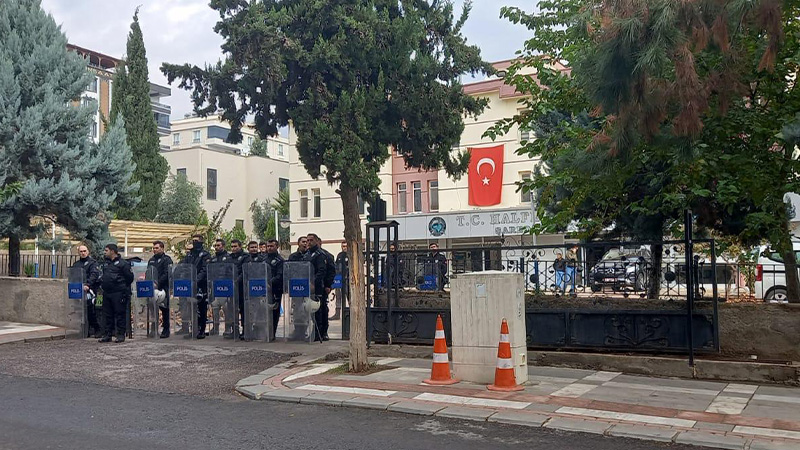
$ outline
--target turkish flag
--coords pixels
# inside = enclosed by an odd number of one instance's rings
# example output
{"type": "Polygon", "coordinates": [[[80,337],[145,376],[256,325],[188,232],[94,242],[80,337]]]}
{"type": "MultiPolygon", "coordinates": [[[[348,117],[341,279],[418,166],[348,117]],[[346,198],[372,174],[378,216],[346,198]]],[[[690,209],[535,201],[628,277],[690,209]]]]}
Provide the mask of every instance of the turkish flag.
{"type": "Polygon", "coordinates": [[[470,160],[468,172],[469,205],[478,206],[491,206],[501,203],[503,177],[504,145],[480,148],[469,148],[470,154],[470,160]]]}

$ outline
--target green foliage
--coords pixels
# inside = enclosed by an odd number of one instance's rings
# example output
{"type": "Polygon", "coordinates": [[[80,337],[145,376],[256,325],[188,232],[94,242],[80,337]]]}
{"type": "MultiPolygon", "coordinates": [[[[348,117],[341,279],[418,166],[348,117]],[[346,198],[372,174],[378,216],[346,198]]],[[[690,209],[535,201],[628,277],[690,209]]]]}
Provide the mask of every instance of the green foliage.
{"type": "Polygon", "coordinates": [[[133,180],[139,183],[138,193],[141,197],[139,204],[133,208],[120,207],[117,212],[120,218],[134,220],[153,220],[159,212],[158,208],[163,184],[168,174],[168,164],[160,153],[160,145],[156,122],[151,107],[149,92],[150,86],[148,75],[147,60],[142,33],[139,23],[137,10],[134,15],[127,43],[127,54],[125,64],[117,68],[110,115],[110,124],[116,122],[120,116],[125,118],[128,143],[133,153],[133,161],[136,165],[133,180]]]}
{"type": "Polygon", "coordinates": [[[185,175],[179,174],[180,175],[170,177],[164,186],[161,199],[159,203],[158,213],[155,218],[155,222],[165,223],[188,224],[202,223],[204,215],[207,225],[207,216],[201,205],[202,187],[189,181],[185,175]]]}
{"type": "Polygon", "coordinates": [[[279,193],[278,197],[271,200],[266,200],[261,203],[253,202],[250,207],[253,223],[253,230],[256,236],[260,239],[271,239],[275,238],[275,227],[278,226],[278,237],[280,248],[287,249],[291,247],[290,236],[290,228],[281,228],[275,222],[275,211],[277,210],[279,218],[289,218],[289,193],[287,189],[279,193]]]}
{"type": "Polygon", "coordinates": [[[174,242],[171,242],[167,245],[170,247],[171,253],[176,255],[181,262],[185,256],[186,245],[192,241],[191,235],[202,234],[204,238],[204,244],[207,250],[211,248],[211,244],[223,231],[221,225],[233,200],[229,199],[225,205],[213,214],[211,220],[209,221],[207,214],[203,213],[198,217],[192,232],[186,240],[174,242]]]}
{"type": "Polygon", "coordinates": [[[26,263],[24,266],[24,274],[28,277],[33,277],[35,274],[35,265],[32,263],[26,263]]]}
{"type": "Polygon", "coordinates": [[[36,217],[47,217],[66,227],[76,239],[87,240],[96,248],[110,241],[107,226],[110,219],[109,209],[115,205],[134,207],[138,200],[135,193],[139,186],[130,182],[133,167],[130,150],[126,143],[123,121],[110,128],[99,144],[95,144],[88,136],[96,105],[85,107],[75,103],[89,83],[91,77],[82,58],[66,49],[67,40],[51,17],[41,9],[39,2],[26,0],[4,0],[0,5],[0,150],[0,189],[4,198],[0,201],[0,234],[9,238],[12,253],[17,251],[20,239],[34,238],[38,230],[36,217]]]}
{"type": "Polygon", "coordinates": [[[250,155],[255,156],[264,157],[268,157],[268,140],[262,140],[259,136],[255,136],[253,142],[250,146],[250,155]]]}

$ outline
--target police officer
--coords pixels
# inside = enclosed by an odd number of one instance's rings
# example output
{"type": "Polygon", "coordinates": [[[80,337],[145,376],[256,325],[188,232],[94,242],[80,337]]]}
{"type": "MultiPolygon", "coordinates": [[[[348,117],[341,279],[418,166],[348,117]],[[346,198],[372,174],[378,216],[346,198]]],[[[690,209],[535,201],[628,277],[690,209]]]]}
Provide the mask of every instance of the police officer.
{"type": "MultiPolygon", "coordinates": [[[[349,301],[349,257],[347,252],[348,246],[347,241],[341,243],[341,251],[337,256],[335,262],[337,269],[341,276],[342,286],[340,290],[342,299],[338,299],[337,309],[344,307],[349,301]]],[[[338,310],[337,315],[338,317],[338,310]]]]}
{"type": "Polygon", "coordinates": [[[303,261],[307,252],[308,242],[306,236],[302,236],[298,238],[297,245],[297,251],[291,254],[288,259],[290,261],[303,261]]]}
{"type": "Polygon", "coordinates": [[[434,269],[434,273],[437,278],[437,289],[444,292],[444,286],[447,282],[447,260],[445,255],[439,252],[439,246],[435,243],[431,243],[429,246],[430,253],[428,258],[434,269]]]}
{"type": "Polygon", "coordinates": [[[244,262],[246,263],[251,262],[263,262],[262,255],[259,251],[259,246],[258,242],[254,241],[250,241],[247,248],[248,252],[247,258],[244,262]]]}
{"type": "MultiPolygon", "coordinates": [[[[231,263],[231,256],[226,250],[226,244],[224,240],[220,238],[215,240],[213,247],[214,247],[215,255],[211,258],[210,263],[231,263]]],[[[219,335],[220,316],[221,310],[225,303],[226,302],[222,299],[213,298],[215,299],[211,302],[213,326],[210,335],[216,336],[219,335]]]]}
{"type": "Polygon", "coordinates": [[[328,312],[327,297],[330,292],[330,285],[326,286],[328,258],[325,252],[320,249],[320,241],[317,235],[313,233],[309,233],[307,237],[308,249],[305,255],[305,260],[311,262],[313,277],[312,283],[314,292],[314,296],[313,300],[320,302],[319,308],[315,314],[316,330],[315,341],[321,341],[328,340],[327,334],[328,324],[328,312]]]}
{"type": "Polygon", "coordinates": [[[155,289],[162,290],[166,293],[165,301],[163,306],[159,305],[163,326],[162,332],[159,338],[168,338],[170,334],[169,288],[169,275],[170,267],[173,263],[170,257],[166,255],[164,249],[165,245],[162,241],[158,240],[153,242],[153,256],[148,262],[148,268],[152,267],[156,275],[155,289]]]}
{"type": "MultiPolygon", "coordinates": [[[[237,287],[236,297],[236,304],[243,305],[243,298],[244,292],[242,266],[249,258],[248,254],[244,252],[241,241],[234,238],[231,242],[231,249],[230,258],[234,264],[237,287]]],[[[226,309],[226,329],[222,336],[227,339],[234,339],[234,327],[237,327],[237,334],[241,337],[236,324],[236,318],[233,313],[234,303],[231,303],[226,309]]]]}
{"type": "Polygon", "coordinates": [[[103,300],[104,336],[98,341],[103,343],[111,341],[112,334],[116,334],[115,342],[120,343],[125,341],[127,308],[130,301],[131,291],[131,283],[135,279],[129,262],[119,256],[118,247],[114,244],[107,244],[104,249],[105,263],[103,267],[102,280],[101,284],[104,296],[103,300]]]}
{"type": "Polygon", "coordinates": [[[192,237],[192,248],[183,263],[193,264],[196,270],[197,284],[198,318],[198,327],[196,339],[205,339],[205,330],[208,310],[207,293],[207,265],[211,258],[210,254],[203,249],[203,242],[204,238],[201,234],[197,234],[192,237]]]}
{"type": "Polygon", "coordinates": [[[266,261],[270,268],[270,272],[271,276],[270,283],[272,290],[272,302],[273,304],[272,317],[273,337],[277,332],[278,324],[280,317],[280,307],[283,290],[283,268],[284,260],[278,252],[279,242],[274,239],[267,240],[267,252],[266,261]]]}
{"type": "Polygon", "coordinates": [[[267,247],[267,242],[265,241],[260,241],[258,245],[259,250],[259,254],[262,258],[262,260],[265,258],[268,252],[267,247]]]}
{"type": "Polygon", "coordinates": [[[100,270],[95,260],[90,255],[87,245],[78,245],[79,259],[72,266],[72,268],[82,268],[84,272],[84,283],[83,290],[85,294],[86,301],[88,330],[89,337],[100,338],[102,333],[97,317],[94,301],[99,290],[101,274],[100,270]]]}

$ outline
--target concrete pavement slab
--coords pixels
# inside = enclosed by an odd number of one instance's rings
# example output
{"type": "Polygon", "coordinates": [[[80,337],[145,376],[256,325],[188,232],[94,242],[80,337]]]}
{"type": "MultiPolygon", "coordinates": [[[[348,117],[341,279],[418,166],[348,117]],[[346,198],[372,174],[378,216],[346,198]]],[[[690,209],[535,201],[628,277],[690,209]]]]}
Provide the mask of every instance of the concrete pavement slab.
{"type": "Polygon", "coordinates": [[[567,431],[573,431],[597,434],[604,434],[612,425],[611,423],[598,421],[587,420],[558,417],[554,417],[543,425],[545,428],[549,428],[567,431]]]}
{"type": "Polygon", "coordinates": [[[702,422],[698,421],[693,428],[701,430],[706,430],[722,432],[729,432],[733,431],[734,425],[719,423],[702,422]]]}
{"type": "Polygon", "coordinates": [[[299,403],[301,399],[312,394],[308,392],[289,390],[276,390],[274,389],[270,391],[266,391],[259,395],[258,399],[263,400],[269,400],[290,403],[299,403]]]}
{"type": "Polygon", "coordinates": [[[247,385],[243,386],[237,386],[235,390],[248,398],[255,400],[260,399],[262,394],[275,390],[272,386],[258,385],[247,385]]]}
{"type": "Polygon", "coordinates": [[[665,442],[671,442],[678,432],[676,429],[652,427],[644,425],[624,424],[617,424],[608,430],[607,434],[613,436],[649,440],[665,442]]]}
{"type": "Polygon", "coordinates": [[[387,409],[389,411],[428,416],[431,416],[435,413],[446,407],[447,405],[422,402],[406,401],[401,401],[388,406],[387,409]]]}
{"type": "Polygon", "coordinates": [[[714,434],[702,431],[681,431],[675,439],[674,442],[681,444],[686,444],[734,450],[743,450],[747,440],[737,436],[714,434]]]}
{"type": "Polygon", "coordinates": [[[753,439],[750,445],[749,450],[796,450],[800,448],[800,444],[795,443],[772,441],[757,439],[753,439]]]}
{"type": "Polygon", "coordinates": [[[344,401],[341,406],[350,407],[355,407],[369,409],[386,410],[391,405],[400,401],[400,399],[388,398],[360,397],[357,397],[344,401]]]}
{"type": "Polygon", "coordinates": [[[236,386],[248,386],[261,385],[264,381],[271,377],[264,375],[252,375],[241,380],[237,382],[236,386]]]}
{"type": "Polygon", "coordinates": [[[497,410],[482,408],[472,408],[451,406],[437,412],[433,415],[440,417],[445,417],[477,421],[481,422],[486,421],[488,417],[496,413],[497,410]]]}
{"type": "Polygon", "coordinates": [[[345,394],[330,392],[315,392],[300,399],[300,404],[309,404],[333,406],[342,406],[344,401],[354,398],[355,396],[351,394],[345,394]]]}
{"type": "Polygon", "coordinates": [[[548,415],[518,411],[500,411],[488,417],[487,421],[501,423],[526,426],[539,427],[543,426],[551,418],[548,415]]]}
{"type": "Polygon", "coordinates": [[[797,446],[800,446],[800,432],[796,431],[783,430],[779,429],[765,428],[745,426],[736,426],[733,431],[737,433],[756,435],[777,438],[793,439],[799,441],[797,446]]]}

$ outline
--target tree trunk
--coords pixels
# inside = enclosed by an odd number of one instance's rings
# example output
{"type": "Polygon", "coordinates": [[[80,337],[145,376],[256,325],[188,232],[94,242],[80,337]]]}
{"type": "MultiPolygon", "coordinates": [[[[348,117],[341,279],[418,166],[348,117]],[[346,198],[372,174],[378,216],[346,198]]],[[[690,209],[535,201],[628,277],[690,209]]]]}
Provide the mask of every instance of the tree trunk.
{"type": "Polygon", "coordinates": [[[785,232],[779,250],[783,260],[785,269],[786,279],[787,301],[790,303],[800,303],[800,279],[798,276],[797,261],[793,247],[788,221],[784,224],[785,232]]]}
{"type": "Polygon", "coordinates": [[[350,312],[349,371],[354,372],[363,372],[368,368],[366,331],[367,331],[366,303],[365,296],[364,254],[362,248],[362,235],[358,203],[358,191],[342,183],[340,190],[343,207],[344,225],[344,237],[348,245],[350,301],[349,300],[350,312]]]}
{"type": "Polygon", "coordinates": [[[20,240],[18,236],[14,235],[9,235],[9,249],[8,272],[9,276],[20,276],[21,257],[20,256],[20,240]]]}
{"type": "Polygon", "coordinates": [[[663,245],[658,244],[652,246],[651,250],[652,260],[648,270],[647,299],[659,299],[662,270],[661,270],[663,255],[663,245]]]}

